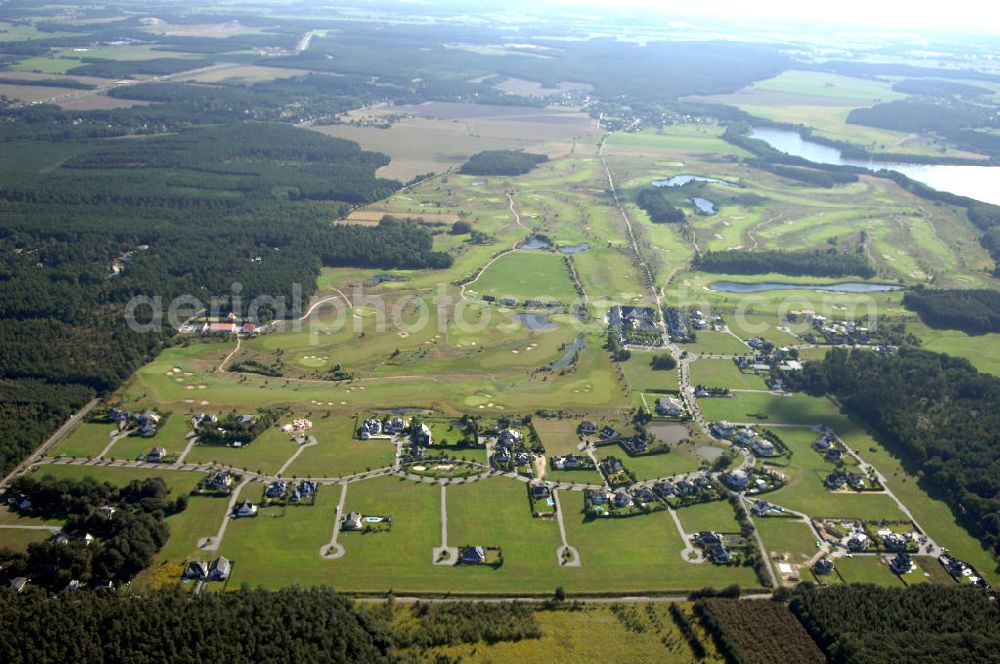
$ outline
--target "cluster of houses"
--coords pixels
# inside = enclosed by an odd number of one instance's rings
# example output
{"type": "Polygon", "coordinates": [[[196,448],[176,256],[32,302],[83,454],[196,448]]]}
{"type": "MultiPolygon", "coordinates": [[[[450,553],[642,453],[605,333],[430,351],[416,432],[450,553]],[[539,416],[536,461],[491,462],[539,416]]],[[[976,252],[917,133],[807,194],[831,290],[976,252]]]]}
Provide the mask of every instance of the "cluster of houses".
{"type": "Polygon", "coordinates": [[[824,480],[824,485],[831,490],[841,490],[849,486],[852,490],[859,491],[867,490],[873,488],[870,479],[861,473],[840,470],[836,470],[828,475],[824,480]]]}
{"type": "Polygon", "coordinates": [[[751,427],[736,427],[725,420],[710,424],[710,431],[716,438],[730,440],[737,445],[751,450],[757,457],[773,457],[779,455],[779,451],[774,443],[761,435],[751,427]]]}
{"type": "Polygon", "coordinates": [[[585,498],[588,509],[592,513],[609,516],[615,511],[627,510],[635,506],[644,506],[656,502],[656,494],[648,487],[637,485],[628,490],[621,488],[611,492],[601,489],[588,489],[585,493],[585,498]]]}
{"type": "Polygon", "coordinates": [[[615,440],[621,437],[619,433],[613,428],[607,425],[603,426],[599,432],[596,424],[591,421],[583,421],[577,426],[577,431],[580,436],[586,437],[594,435],[599,433],[598,440],[603,441],[615,440]]]}
{"type": "Polygon", "coordinates": [[[657,316],[655,310],[649,307],[623,306],[616,305],[610,308],[607,318],[609,328],[617,330],[621,343],[641,343],[642,336],[634,338],[629,334],[633,332],[640,332],[647,333],[652,338],[659,339],[659,331],[656,325],[657,316]]]}
{"type": "Polygon", "coordinates": [[[155,435],[162,421],[162,417],[154,411],[148,410],[138,413],[134,413],[117,408],[111,408],[108,412],[108,421],[118,425],[119,430],[123,430],[134,427],[142,437],[151,437],[155,435]]]}
{"type": "Polygon", "coordinates": [[[126,265],[132,261],[134,257],[135,251],[146,251],[150,248],[148,244],[140,244],[133,250],[122,252],[117,258],[113,260],[110,266],[110,272],[109,277],[115,277],[120,275],[125,269],[126,265]]]}
{"type": "Polygon", "coordinates": [[[226,580],[229,576],[231,572],[231,561],[221,556],[215,560],[210,562],[197,560],[189,562],[185,569],[184,576],[189,579],[203,581],[219,581],[226,580]]]}
{"type": "Polygon", "coordinates": [[[948,573],[957,579],[964,577],[968,578],[970,583],[981,588],[990,589],[990,584],[984,579],[975,575],[973,568],[964,562],[950,555],[945,554],[940,556],[939,561],[945,568],[948,573]]]}
{"type": "Polygon", "coordinates": [[[499,464],[505,464],[512,463],[516,466],[531,464],[532,455],[523,449],[523,444],[524,440],[523,435],[519,430],[511,428],[507,428],[497,433],[495,450],[493,456],[493,461],[499,464]]]}
{"type": "Polygon", "coordinates": [[[752,471],[749,473],[742,469],[735,469],[725,473],[721,479],[727,487],[735,491],[745,491],[751,494],[759,493],[776,487],[773,478],[752,471]]]}
{"type": "Polygon", "coordinates": [[[817,438],[813,444],[814,449],[824,456],[827,461],[838,464],[843,461],[844,451],[837,443],[835,438],[832,433],[824,433],[817,438]]]}
{"type": "Polygon", "coordinates": [[[281,480],[277,480],[271,483],[265,488],[264,493],[265,497],[274,500],[284,499],[287,493],[288,500],[293,503],[297,503],[306,498],[314,497],[318,489],[318,485],[316,481],[303,479],[297,485],[281,480]]]}
{"type": "Polygon", "coordinates": [[[687,318],[681,310],[674,307],[668,307],[665,313],[668,332],[672,340],[679,342],[686,342],[692,339],[687,323],[687,318]]]}
{"type": "Polygon", "coordinates": [[[702,531],[694,537],[695,544],[701,547],[711,562],[718,565],[723,565],[731,563],[733,559],[732,553],[726,545],[722,537],[719,533],[711,531],[702,531]]]}
{"type": "Polygon", "coordinates": [[[668,479],[663,479],[657,482],[653,486],[653,490],[655,494],[664,499],[674,496],[681,498],[692,496],[701,491],[713,490],[714,486],[707,476],[699,475],[692,478],[684,478],[674,482],[668,479]]]}
{"type": "MultiPolygon", "coordinates": [[[[364,420],[359,430],[359,436],[363,441],[377,436],[383,436],[387,437],[400,434],[404,432],[408,426],[408,421],[398,415],[380,420],[377,418],[369,418],[364,420]]],[[[427,435],[431,434],[428,426],[427,435]]]]}
{"type": "Polygon", "coordinates": [[[696,330],[704,330],[708,329],[710,325],[714,331],[722,331],[725,325],[724,318],[720,315],[708,316],[699,310],[696,309],[690,312],[690,323],[692,328],[696,330]]]}

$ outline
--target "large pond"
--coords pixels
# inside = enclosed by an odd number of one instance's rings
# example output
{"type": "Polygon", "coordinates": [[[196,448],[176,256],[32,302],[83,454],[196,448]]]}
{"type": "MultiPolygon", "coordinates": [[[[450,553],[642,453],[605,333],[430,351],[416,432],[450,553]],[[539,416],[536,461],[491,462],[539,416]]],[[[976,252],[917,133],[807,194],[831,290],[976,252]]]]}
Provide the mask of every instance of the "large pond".
{"type": "Polygon", "coordinates": [[[841,150],[804,139],[797,131],[769,128],[754,128],[751,133],[752,138],[763,140],[776,150],[822,164],[845,165],[864,168],[874,172],[881,170],[894,170],[937,190],[967,197],[986,202],[1000,205],[1000,166],[928,165],[875,161],[856,160],[843,158],[841,150]]]}
{"type": "Polygon", "coordinates": [[[668,187],[670,188],[681,187],[692,182],[703,182],[717,184],[732,187],[738,187],[738,185],[718,179],[687,174],[682,174],[666,179],[655,180],[651,182],[652,186],[660,188],[668,187]]]}
{"type": "Polygon", "coordinates": [[[833,284],[802,284],[775,282],[753,282],[749,283],[728,281],[716,281],[709,285],[710,289],[721,292],[742,293],[751,293],[776,290],[815,290],[835,292],[858,293],[886,292],[903,289],[901,285],[863,282],[848,282],[833,284]]]}
{"type": "Polygon", "coordinates": [[[550,331],[555,329],[559,326],[552,322],[549,316],[540,314],[524,313],[518,313],[513,315],[513,319],[524,323],[531,331],[550,331]]]}

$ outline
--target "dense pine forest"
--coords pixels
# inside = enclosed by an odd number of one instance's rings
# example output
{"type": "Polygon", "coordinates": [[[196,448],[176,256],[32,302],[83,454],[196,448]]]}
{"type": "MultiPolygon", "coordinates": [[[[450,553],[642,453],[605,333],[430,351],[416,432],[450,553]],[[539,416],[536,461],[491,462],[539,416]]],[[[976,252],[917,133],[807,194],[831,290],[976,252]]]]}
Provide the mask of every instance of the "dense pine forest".
{"type": "Polygon", "coordinates": [[[793,276],[838,277],[850,276],[873,277],[876,273],[862,253],[845,253],[832,250],[825,252],[794,252],[771,250],[750,252],[737,250],[727,251],[710,251],[694,259],[694,266],[699,270],[724,274],[739,274],[743,275],[777,273],[793,276]]]}
{"type": "Polygon", "coordinates": [[[653,223],[679,223],[685,220],[685,214],[670,202],[667,192],[658,188],[644,188],[639,191],[636,197],[636,202],[647,214],[653,223]]]}
{"type": "Polygon", "coordinates": [[[547,161],[547,156],[543,155],[511,150],[491,150],[481,152],[471,156],[468,160],[460,169],[463,174],[486,176],[513,176],[527,173],[539,164],[547,161]]]}
{"type": "Polygon", "coordinates": [[[1000,622],[1000,613],[994,600],[973,588],[956,586],[946,587],[930,584],[922,584],[907,588],[885,588],[869,585],[837,585],[825,588],[803,585],[795,593],[790,607],[834,664],[880,664],[886,662],[949,662],[955,664],[980,664],[999,661],[1000,641],[997,626],[1000,622]]]}
{"type": "Polygon", "coordinates": [[[903,348],[897,354],[889,355],[860,350],[835,349],[828,352],[824,361],[809,363],[799,377],[789,377],[790,384],[818,395],[829,393],[836,395],[847,410],[871,425],[908,466],[945,497],[964,525],[995,553],[1000,553],[1000,378],[978,372],[967,360],[922,350],[903,348]]]}
{"type": "Polygon", "coordinates": [[[932,327],[961,330],[970,334],[981,334],[1000,331],[1000,292],[989,290],[940,290],[918,289],[906,293],[903,302],[906,307],[917,312],[925,323],[932,327]]]}

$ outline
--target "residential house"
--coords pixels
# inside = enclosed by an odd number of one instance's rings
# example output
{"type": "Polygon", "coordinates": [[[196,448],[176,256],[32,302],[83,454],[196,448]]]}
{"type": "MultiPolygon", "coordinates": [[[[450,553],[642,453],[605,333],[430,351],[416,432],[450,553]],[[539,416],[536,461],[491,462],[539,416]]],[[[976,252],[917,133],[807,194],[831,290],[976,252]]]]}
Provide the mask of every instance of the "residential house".
{"type": "Polygon", "coordinates": [[[618,508],[626,508],[632,506],[634,501],[631,495],[625,489],[619,489],[618,491],[614,492],[613,499],[614,506],[618,508]]]}
{"type": "Polygon", "coordinates": [[[835,472],[830,474],[825,478],[824,483],[826,487],[832,490],[839,490],[844,488],[847,482],[845,474],[840,472],[835,472]]]}
{"type": "Polygon", "coordinates": [[[244,426],[251,426],[255,420],[254,416],[247,414],[239,414],[236,419],[237,423],[244,426]]]}
{"type": "Polygon", "coordinates": [[[117,510],[113,506],[107,505],[103,505],[97,509],[97,514],[101,517],[108,520],[112,519],[114,515],[117,510]]]}
{"type": "Polygon", "coordinates": [[[613,456],[609,456],[602,461],[602,465],[604,470],[607,475],[612,476],[624,472],[624,467],[620,460],[613,456]]]}
{"type": "Polygon", "coordinates": [[[252,517],[257,515],[258,507],[249,500],[245,500],[241,504],[234,508],[234,512],[233,513],[235,517],[252,517]]]}
{"type": "Polygon", "coordinates": [[[712,489],[712,484],[708,477],[700,475],[694,478],[693,482],[696,488],[703,489],[712,489]]]}
{"type": "Polygon", "coordinates": [[[677,487],[669,480],[661,480],[654,485],[654,491],[660,496],[664,498],[673,495],[677,492],[677,487]]]}
{"type": "Polygon", "coordinates": [[[8,504],[21,511],[25,511],[31,508],[32,502],[28,496],[22,493],[8,498],[8,504]]]}
{"type": "Polygon", "coordinates": [[[432,430],[427,424],[421,423],[413,432],[411,436],[411,440],[413,444],[426,446],[432,444],[432,430]]]}
{"type": "Polygon", "coordinates": [[[196,428],[205,425],[217,423],[218,418],[215,414],[198,413],[192,416],[191,421],[196,428]]]}
{"type": "Polygon", "coordinates": [[[546,486],[541,484],[533,484],[530,489],[531,493],[531,497],[536,500],[545,499],[550,497],[551,493],[550,489],[546,486]]]}
{"type": "Polygon", "coordinates": [[[711,431],[716,437],[726,439],[731,438],[734,434],[735,431],[734,426],[727,421],[719,421],[712,424],[710,428],[711,431]]]}
{"type": "Polygon", "coordinates": [[[736,469],[726,473],[723,478],[723,480],[728,487],[735,490],[740,490],[746,488],[749,482],[749,479],[745,471],[741,469],[736,469]]]}
{"type": "Polygon", "coordinates": [[[127,421],[130,417],[130,412],[117,408],[111,408],[108,413],[108,420],[111,422],[118,422],[127,421]]]}
{"type": "Polygon", "coordinates": [[[867,487],[867,478],[863,475],[859,473],[850,472],[846,474],[847,482],[852,489],[857,490],[862,490],[867,487]]]}
{"type": "Polygon", "coordinates": [[[631,438],[620,439],[619,443],[629,455],[639,455],[645,453],[647,449],[647,445],[644,439],[637,437],[629,437],[631,438]]]}
{"type": "Polygon", "coordinates": [[[888,533],[882,537],[882,543],[885,548],[891,550],[902,550],[906,548],[908,540],[905,536],[897,533],[888,533]]]}
{"type": "Polygon", "coordinates": [[[592,435],[597,432],[596,424],[590,421],[584,421],[579,424],[577,431],[580,435],[587,436],[592,435]]]}
{"type": "Polygon", "coordinates": [[[343,519],[342,528],[346,530],[358,530],[362,529],[362,515],[357,512],[351,512],[343,519]]]}
{"type": "Polygon", "coordinates": [[[607,425],[605,425],[600,432],[600,438],[603,440],[608,440],[617,439],[620,435],[615,429],[607,425]]]}
{"type": "Polygon", "coordinates": [[[146,456],[146,461],[153,463],[158,463],[163,461],[167,455],[167,450],[163,447],[153,447],[150,451],[146,456]]]}
{"type": "Polygon", "coordinates": [[[222,470],[215,473],[208,478],[205,485],[207,489],[214,490],[225,490],[232,484],[233,478],[230,472],[226,470],[222,470]]]}
{"type": "Polygon", "coordinates": [[[506,463],[512,460],[511,453],[506,449],[501,447],[496,450],[493,456],[494,460],[499,463],[506,463]]]}
{"type": "Polygon", "coordinates": [[[362,424],[360,428],[360,438],[366,440],[373,436],[378,435],[382,433],[382,425],[380,421],[376,419],[366,419],[362,424]]]}
{"type": "Polygon", "coordinates": [[[768,440],[763,438],[759,438],[750,445],[757,456],[766,457],[775,456],[777,452],[774,444],[768,440]]]}
{"type": "Polygon", "coordinates": [[[818,451],[824,452],[831,449],[833,445],[832,441],[829,436],[824,434],[815,440],[814,445],[818,451]]]}
{"type": "Polygon", "coordinates": [[[817,561],[812,570],[818,575],[822,576],[831,574],[834,569],[834,565],[832,561],[825,557],[817,561]]]}
{"type": "Polygon", "coordinates": [[[746,447],[752,446],[751,445],[758,440],[758,435],[756,431],[750,428],[743,428],[738,431],[735,438],[735,442],[739,445],[746,447]]]}
{"type": "Polygon", "coordinates": [[[696,486],[690,481],[686,479],[682,479],[676,483],[676,493],[681,496],[686,496],[691,494],[696,491],[696,486]]]}
{"type": "Polygon", "coordinates": [[[732,555],[728,548],[723,544],[720,544],[711,548],[709,554],[711,560],[714,564],[721,565],[729,564],[732,560],[732,555]]]}
{"type": "Polygon", "coordinates": [[[858,551],[862,551],[868,548],[870,541],[869,536],[862,532],[858,531],[853,533],[847,541],[847,547],[852,550],[858,551]]]}
{"type": "Polygon", "coordinates": [[[152,411],[147,411],[135,417],[137,423],[139,427],[139,432],[142,437],[152,437],[156,432],[161,419],[159,415],[152,411]]]}
{"type": "Polygon", "coordinates": [[[890,561],[890,567],[894,573],[901,575],[910,572],[915,566],[915,565],[910,554],[904,552],[900,552],[890,561]]]}
{"type": "Polygon", "coordinates": [[[771,509],[771,505],[767,501],[761,500],[755,500],[751,507],[752,513],[756,516],[763,516],[769,513],[771,509]]]}
{"type": "Polygon", "coordinates": [[[486,558],[484,546],[472,546],[470,547],[465,547],[462,552],[461,562],[467,564],[480,564],[485,563],[486,558]]]}
{"type": "Polygon", "coordinates": [[[843,458],[843,450],[835,448],[831,448],[826,450],[825,457],[826,460],[835,463],[839,463],[843,458]]]}
{"type": "Polygon", "coordinates": [[[312,496],[316,493],[318,486],[317,482],[312,480],[301,480],[297,488],[297,489],[301,496],[304,498],[312,496]]]}
{"type": "Polygon", "coordinates": [[[28,579],[25,577],[15,577],[8,582],[8,587],[16,593],[20,593],[28,583],[28,579]]]}
{"type": "Polygon", "coordinates": [[[721,536],[717,533],[710,531],[700,531],[695,537],[696,543],[703,547],[707,548],[708,547],[722,544],[721,536]]]}
{"type": "Polygon", "coordinates": [[[686,412],[683,402],[674,397],[657,398],[655,409],[658,414],[665,417],[680,417],[686,412]]]}
{"type": "Polygon", "coordinates": [[[648,504],[655,501],[656,497],[653,491],[647,487],[643,486],[633,489],[632,496],[634,501],[640,504],[648,504]]]}
{"type": "Polygon", "coordinates": [[[504,447],[509,449],[523,440],[523,436],[519,430],[508,428],[498,434],[497,441],[498,446],[504,447]]]}
{"type": "Polygon", "coordinates": [[[698,398],[704,398],[709,396],[708,390],[705,386],[701,385],[697,385],[694,392],[694,396],[698,398]]]}
{"type": "Polygon", "coordinates": [[[586,498],[592,506],[606,505],[608,501],[608,494],[603,490],[587,489],[585,493],[586,498]]]}
{"type": "Polygon", "coordinates": [[[552,456],[553,466],[558,470],[569,470],[581,468],[583,459],[579,456],[570,454],[565,456],[552,456]]]}
{"type": "Polygon", "coordinates": [[[523,452],[519,452],[514,455],[514,462],[515,466],[521,466],[530,464],[532,457],[530,454],[523,452]]]}
{"type": "Polygon", "coordinates": [[[383,428],[386,433],[395,434],[403,432],[407,426],[407,422],[400,416],[395,416],[390,418],[386,419],[383,428]]]}
{"type": "Polygon", "coordinates": [[[227,579],[229,577],[231,570],[231,562],[224,557],[220,556],[219,558],[212,562],[209,568],[208,575],[208,580],[218,581],[227,579]]]}
{"type": "Polygon", "coordinates": [[[236,333],[238,328],[235,322],[216,322],[208,323],[207,330],[202,330],[207,333],[218,334],[225,334],[236,333]]]}
{"type": "Polygon", "coordinates": [[[277,480],[268,485],[265,489],[264,495],[269,498],[280,498],[284,496],[287,490],[287,484],[285,481],[277,480]]]}
{"type": "Polygon", "coordinates": [[[203,580],[207,578],[209,573],[208,563],[204,561],[190,561],[185,569],[184,576],[187,578],[197,580],[203,580]]]}

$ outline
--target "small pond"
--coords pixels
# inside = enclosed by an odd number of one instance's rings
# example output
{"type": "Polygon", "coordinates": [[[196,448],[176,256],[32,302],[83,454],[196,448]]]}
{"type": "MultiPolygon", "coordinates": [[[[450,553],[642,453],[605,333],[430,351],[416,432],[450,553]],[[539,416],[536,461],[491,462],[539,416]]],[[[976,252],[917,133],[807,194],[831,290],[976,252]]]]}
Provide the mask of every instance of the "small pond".
{"type": "Polygon", "coordinates": [[[552,246],[547,237],[540,235],[536,235],[531,237],[520,245],[518,249],[529,250],[533,250],[548,249],[552,246]]]}
{"type": "Polygon", "coordinates": [[[552,322],[550,317],[542,314],[524,313],[517,313],[512,316],[513,319],[523,323],[532,331],[548,331],[556,329],[558,326],[552,322]]]}
{"type": "Polygon", "coordinates": [[[710,289],[721,292],[742,293],[751,293],[775,290],[816,290],[833,292],[858,293],[884,292],[897,290],[901,290],[903,286],[892,284],[861,282],[848,282],[833,284],[802,284],[771,282],[760,282],[750,283],[726,281],[716,281],[709,285],[710,289]]]}
{"type": "Polygon", "coordinates": [[[376,286],[384,282],[403,281],[408,280],[408,277],[404,275],[392,274],[380,274],[372,277],[364,283],[368,286],[376,286]]]}
{"type": "Polygon", "coordinates": [[[570,365],[579,352],[584,346],[583,337],[577,337],[574,342],[565,346],[563,357],[547,365],[548,369],[561,369],[570,365]]]}
{"type": "Polygon", "coordinates": [[[700,197],[692,197],[692,201],[700,214],[710,216],[715,215],[717,211],[714,203],[707,199],[700,197]]]}
{"type": "Polygon", "coordinates": [[[559,247],[559,252],[565,254],[576,254],[581,252],[589,248],[589,243],[581,243],[576,245],[559,247]]]}

